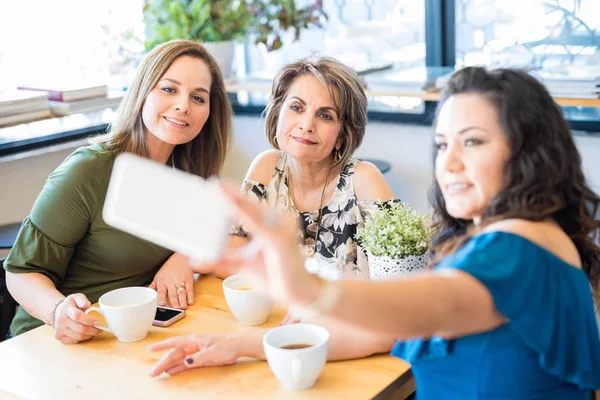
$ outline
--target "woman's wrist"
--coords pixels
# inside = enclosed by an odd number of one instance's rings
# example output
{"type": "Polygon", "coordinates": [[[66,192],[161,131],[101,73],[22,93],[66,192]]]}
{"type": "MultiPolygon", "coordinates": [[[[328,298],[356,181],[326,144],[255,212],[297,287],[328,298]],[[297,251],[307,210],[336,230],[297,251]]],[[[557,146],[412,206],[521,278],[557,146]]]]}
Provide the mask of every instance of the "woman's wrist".
{"type": "Polygon", "coordinates": [[[303,285],[302,296],[297,299],[294,303],[297,316],[302,319],[311,318],[323,314],[329,314],[336,308],[340,300],[341,294],[340,282],[337,280],[328,280],[316,275],[311,275],[312,279],[303,285]]]}
{"type": "Polygon", "coordinates": [[[263,360],[265,359],[263,343],[263,336],[271,329],[259,329],[257,330],[246,331],[237,335],[230,336],[230,339],[235,341],[234,344],[238,349],[238,357],[249,357],[263,360]]]}
{"type": "Polygon", "coordinates": [[[63,297],[55,302],[48,315],[48,319],[47,324],[54,328],[55,324],[56,316],[56,312],[59,306],[65,301],[66,297],[63,297]]]}
{"type": "Polygon", "coordinates": [[[304,308],[305,307],[309,307],[314,304],[317,299],[325,281],[321,278],[314,274],[308,274],[306,279],[303,283],[295,285],[296,289],[292,299],[291,300],[294,305],[304,308]]]}

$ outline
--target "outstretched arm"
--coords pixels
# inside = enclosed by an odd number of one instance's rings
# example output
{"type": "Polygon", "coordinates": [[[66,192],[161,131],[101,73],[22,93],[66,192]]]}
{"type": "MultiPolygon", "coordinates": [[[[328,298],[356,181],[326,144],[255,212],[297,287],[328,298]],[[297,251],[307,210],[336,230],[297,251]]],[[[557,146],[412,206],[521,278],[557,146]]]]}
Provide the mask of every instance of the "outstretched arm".
{"type": "MultiPolygon", "coordinates": [[[[172,375],[190,368],[233,364],[239,357],[250,357],[264,360],[265,356],[262,341],[265,334],[270,331],[270,328],[253,330],[234,335],[215,336],[211,335],[193,335],[172,338],[149,346],[150,351],[169,350],[153,368],[150,374],[154,377],[165,372],[172,375]]],[[[329,319],[321,318],[306,321],[323,326],[330,332],[330,338],[328,356],[329,361],[360,358],[379,353],[389,352],[395,343],[394,338],[376,335],[370,332],[329,319]]]]}

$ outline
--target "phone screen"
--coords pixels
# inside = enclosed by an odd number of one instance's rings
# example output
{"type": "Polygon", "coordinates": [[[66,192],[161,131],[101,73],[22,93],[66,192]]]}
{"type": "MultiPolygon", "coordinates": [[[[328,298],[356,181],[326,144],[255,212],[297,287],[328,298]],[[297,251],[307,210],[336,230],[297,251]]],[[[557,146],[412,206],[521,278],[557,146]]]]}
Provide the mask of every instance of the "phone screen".
{"type": "Polygon", "coordinates": [[[155,320],[164,322],[184,312],[181,310],[177,310],[166,308],[165,308],[158,306],[156,312],[155,316],[155,320]]]}

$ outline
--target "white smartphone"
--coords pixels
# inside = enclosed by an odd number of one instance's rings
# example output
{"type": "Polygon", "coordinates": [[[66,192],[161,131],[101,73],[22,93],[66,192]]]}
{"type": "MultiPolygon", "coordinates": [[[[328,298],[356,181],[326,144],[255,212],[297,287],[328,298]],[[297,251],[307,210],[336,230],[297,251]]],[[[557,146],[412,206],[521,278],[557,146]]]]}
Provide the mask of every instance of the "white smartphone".
{"type": "Polygon", "coordinates": [[[183,318],[186,314],[184,310],[172,308],[157,306],[155,317],[153,323],[154,326],[166,327],[171,325],[183,318]]]}
{"type": "Polygon", "coordinates": [[[233,220],[233,209],[216,180],[203,178],[166,166],[155,161],[128,153],[117,155],[112,172],[103,211],[103,218],[107,224],[200,262],[212,262],[217,261],[227,244],[233,220]]]}

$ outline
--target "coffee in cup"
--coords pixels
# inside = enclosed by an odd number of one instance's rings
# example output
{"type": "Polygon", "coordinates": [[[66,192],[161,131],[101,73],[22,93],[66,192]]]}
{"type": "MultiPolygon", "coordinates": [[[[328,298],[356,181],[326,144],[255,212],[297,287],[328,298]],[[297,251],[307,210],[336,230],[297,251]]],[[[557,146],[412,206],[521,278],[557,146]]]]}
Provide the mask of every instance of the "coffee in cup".
{"type": "Polygon", "coordinates": [[[222,282],[223,290],[226,301],[232,313],[241,325],[256,325],[264,323],[268,318],[273,306],[273,301],[270,296],[266,293],[255,289],[248,277],[242,274],[238,274],[229,277],[222,282]]]}
{"type": "Polygon", "coordinates": [[[269,366],[272,372],[286,389],[295,390],[310,388],[315,384],[327,360],[329,334],[325,328],[316,325],[301,323],[274,328],[266,334],[263,339],[264,352],[269,366]]]}
{"type": "Polygon", "coordinates": [[[282,349],[294,350],[306,348],[312,346],[312,344],[307,344],[302,343],[298,344],[294,344],[286,345],[279,347],[282,349]]]}

